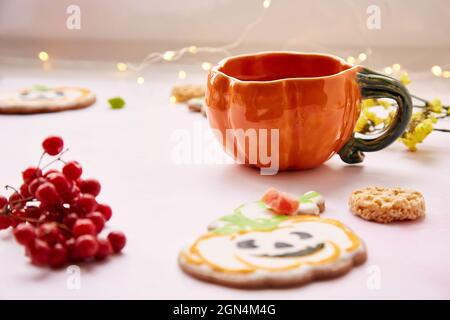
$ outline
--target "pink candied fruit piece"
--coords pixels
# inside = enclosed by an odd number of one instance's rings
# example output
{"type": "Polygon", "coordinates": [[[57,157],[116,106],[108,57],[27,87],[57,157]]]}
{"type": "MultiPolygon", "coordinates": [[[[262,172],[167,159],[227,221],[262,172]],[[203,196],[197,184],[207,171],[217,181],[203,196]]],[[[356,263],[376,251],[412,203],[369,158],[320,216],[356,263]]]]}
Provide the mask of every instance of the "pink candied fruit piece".
{"type": "Polygon", "coordinates": [[[299,207],[300,203],[297,199],[290,195],[286,193],[279,191],[274,188],[269,188],[265,193],[261,199],[264,204],[277,214],[284,215],[291,215],[295,214],[299,207]]]}

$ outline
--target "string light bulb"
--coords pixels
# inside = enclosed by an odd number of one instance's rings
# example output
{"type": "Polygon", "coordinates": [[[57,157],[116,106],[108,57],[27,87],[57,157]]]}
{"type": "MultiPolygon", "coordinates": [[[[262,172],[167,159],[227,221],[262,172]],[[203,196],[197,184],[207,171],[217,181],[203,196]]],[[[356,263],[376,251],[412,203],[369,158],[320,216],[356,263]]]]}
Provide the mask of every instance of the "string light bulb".
{"type": "Polygon", "coordinates": [[[365,53],[360,53],[358,57],[358,60],[361,62],[366,60],[367,58],[367,54],[365,53]]]}
{"type": "Polygon", "coordinates": [[[196,54],[198,50],[199,49],[195,46],[193,45],[188,47],[188,51],[192,54],[196,54]]]}
{"type": "Polygon", "coordinates": [[[347,61],[349,64],[353,64],[357,61],[356,60],[353,56],[349,56],[348,58],[347,56],[347,61]]]}
{"type": "Polygon", "coordinates": [[[210,70],[212,66],[212,64],[208,62],[203,62],[202,65],[202,69],[206,71],[210,70]]]}
{"type": "Polygon", "coordinates": [[[176,103],[177,101],[176,97],[174,96],[170,96],[169,100],[170,100],[171,103],[176,103]]]}
{"type": "Polygon", "coordinates": [[[127,64],[122,62],[120,62],[116,64],[116,66],[117,70],[123,72],[127,70],[127,64]]]}
{"type": "Polygon", "coordinates": [[[48,61],[49,57],[48,53],[44,51],[42,51],[38,53],[38,57],[41,61],[45,62],[48,61]]]}
{"type": "Polygon", "coordinates": [[[443,77],[446,78],[450,78],[450,71],[443,71],[442,74],[443,77]]]}
{"type": "Polygon", "coordinates": [[[146,80],[142,77],[138,77],[136,81],[138,83],[136,84],[142,85],[145,81],[146,80]]]}
{"type": "Polygon", "coordinates": [[[436,76],[441,76],[442,72],[442,68],[440,66],[436,65],[435,65],[431,68],[431,72],[436,76]]]}
{"type": "Polygon", "coordinates": [[[187,73],[185,71],[181,70],[178,72],[178,75],[179,79],[186,79],[187,75],[187,73]]]}
{"type": "Polygon", "coordinates": [[[400,71],[401,67],[401,65],[397,63],[396,63],[392,65],[392,69],[395,73],[396,72],[400,71]]]}
{"type": "Polygon", "coordinates": [[[264,0],[263,2],[263,6],[265,9],[269,8],[271,4],[271,0],[264,0]]]}
{"type": "Polygon", "coordinates": [[[388,74],[392,74],[393,72],[393,71],[392,67],[385,67],[384,70],[385,73],[388,74]]]}
{"type": "Polygon", "coordinates": [[[169,61],[173,60],[174,57],[176,53],[173,51],[166,51],[163,55],[163,59],[167,61],[169,61]]]}

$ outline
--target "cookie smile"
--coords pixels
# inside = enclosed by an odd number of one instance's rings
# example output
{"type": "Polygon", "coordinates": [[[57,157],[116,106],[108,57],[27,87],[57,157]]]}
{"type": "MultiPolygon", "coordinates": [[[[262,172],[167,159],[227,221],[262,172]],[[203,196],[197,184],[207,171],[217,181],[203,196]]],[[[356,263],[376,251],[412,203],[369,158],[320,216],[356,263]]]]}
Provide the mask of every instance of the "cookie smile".
{"type": "Polygon", "coordinates": [[[287,253],[271,255],[266,254],[264,255],[257,255],[260,257],[280,258],[289,257],[299,257],[303,256],[310,255],[319,251],[325,247],[324,243],[320,243],[314,246],[309,246],[303,249],[296,251],[287,253]]]}

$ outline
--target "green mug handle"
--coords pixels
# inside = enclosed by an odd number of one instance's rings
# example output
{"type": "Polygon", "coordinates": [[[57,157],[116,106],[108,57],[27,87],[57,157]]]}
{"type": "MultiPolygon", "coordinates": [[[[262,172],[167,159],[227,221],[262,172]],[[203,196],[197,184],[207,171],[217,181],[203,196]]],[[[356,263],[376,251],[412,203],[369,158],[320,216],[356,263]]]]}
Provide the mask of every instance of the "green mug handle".
{"type": "Polygon", "coordinates": [[[380,150],[386,147],[395,141],[404,131],[410,121],[413,107],[411,97],[408,91],[400,81],[382,74],[372,71],[366,68],[362,68],[357,74],[357,81],[360,86],[362,99],[376,98],[390,98],[395,100],[398,106],[396,114],[393,120],[387,129],[380,136],[370,139],[358,138],[353,135],[347,143],[342,147],[338,153],[343,161],[350,164],[359,163],[363,161],[364,157],[364,152],[371,152],[380,150]]]}

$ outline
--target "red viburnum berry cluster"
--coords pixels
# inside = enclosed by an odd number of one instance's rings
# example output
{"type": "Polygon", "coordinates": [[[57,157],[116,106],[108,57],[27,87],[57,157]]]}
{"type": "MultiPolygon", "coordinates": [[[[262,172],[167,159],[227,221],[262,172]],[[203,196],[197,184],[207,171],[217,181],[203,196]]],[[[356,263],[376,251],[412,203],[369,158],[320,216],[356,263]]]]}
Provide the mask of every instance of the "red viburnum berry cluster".
{"type": "Polygon", "coordinates": [[[8,199],[0,195],[0,230],[12,227],[14,236],[18,243],[26,247],[26,255],[30,257],[33,264],[55,268],[62,267],[68,264],[89,260],[103,260],[114,253],[118,253],[125,247],[126,237],[122,232],[116,231],[110,232],[106,238],[100,238],[99,234],[113,214],[109,205],[98,203],[96,199],[101,189],[100,183],[94,179],[82,179],[82,166],[76,161],[66,162],[61,159],[63,153],[64,143],[61,137],[52,136],[45,139],[42,144],[44,152],[40,162],[45,154],[56,158],[47,165],[41,168],[41,163],[36,167],[29,167],[22,172],[23,183],[19,190],[6,186],[14,191],[8,199]],[[48,169],[49,165],[60,161],[64,164],[62,170],[48,169]]]}

